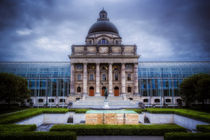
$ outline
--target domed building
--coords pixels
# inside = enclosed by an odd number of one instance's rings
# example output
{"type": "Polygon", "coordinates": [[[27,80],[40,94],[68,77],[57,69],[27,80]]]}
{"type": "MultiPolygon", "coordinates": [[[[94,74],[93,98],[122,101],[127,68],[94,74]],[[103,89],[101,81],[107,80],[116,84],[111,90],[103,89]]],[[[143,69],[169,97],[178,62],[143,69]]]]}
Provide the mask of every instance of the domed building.
{"type": "Polygon", "coordinates": [[[91,26],[89,30],[85,41],[85,45],[72,45],[72,54],[69,56],[71,64],[71,83],[70,92],[74,94],[78,98],[84,97],[95,96],[104,96],[105,92],[109,93],[109,97],[116,96],[121,96],[124,98],[129,98],[138,95],[138,61],[139,55],[136,54],[136,45],[122,45],[122,39],[116,26],[109,20],[107,12],[104,9],[99,12],[99,17],[95,23],[91,26]]]}

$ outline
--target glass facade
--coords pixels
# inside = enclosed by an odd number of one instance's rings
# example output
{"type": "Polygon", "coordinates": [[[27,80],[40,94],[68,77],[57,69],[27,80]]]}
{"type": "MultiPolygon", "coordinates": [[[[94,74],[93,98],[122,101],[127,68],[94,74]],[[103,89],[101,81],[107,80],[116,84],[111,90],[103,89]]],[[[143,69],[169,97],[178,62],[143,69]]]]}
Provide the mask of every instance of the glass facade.
{"type": "MultiPolygon", "coordinates": [[[[140,62],[138,66],[140,67],[138,68],[139,94],[142,96],[148,96],[150,97],[155,96],[159,96],[163,97],[171,96],[169,97],[179,96],[178,92],[178,88],[183,79],[197,73],[206,73],[210,74],[210,61],[204,61],[200,62],[140,62]]],[[[31,91],[31,95],[37,97],[47,96],[54,97],[61,96],[65,97],[70,95],[70,62],[0,62],[0,72],[4,72],[11,73],[21,76],[27,79],[28,83],[28,86],[31,91]]]]}
{"type": "Polygon", "coordinates": [[[31,96],[40,96],[38,97],[45,96],[68,96],[70,92],[70,63],[68,62],[12,62],[6,63],[1,62],[0,65],[0,72],[4,72],[16,74],[16,75],[21,76],[27,79],[28,83],[28,86],[31,91],[31,96]]]}

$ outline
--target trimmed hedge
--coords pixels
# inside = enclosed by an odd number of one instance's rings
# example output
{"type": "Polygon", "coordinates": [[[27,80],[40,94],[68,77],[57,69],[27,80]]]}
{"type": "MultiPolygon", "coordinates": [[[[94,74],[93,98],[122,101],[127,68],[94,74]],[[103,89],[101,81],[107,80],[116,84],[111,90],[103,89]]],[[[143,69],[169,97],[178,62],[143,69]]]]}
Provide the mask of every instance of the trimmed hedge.
{"type": "Polygon", "coordinates": [[[209,132],[210,134],[210,125],[197,125],[197,130],[203,132],[209,132]]]}
{"type": "Polygon", "coordinates": [[[183,133],[177,132],[179,133],[166,133],[164,136],[164,140],[209,140],[210,138],[210,133],[183,133]]]}
{"type": "Polygon", "coordinates": [[[146,109],[147,112],[154,113],[172,113],[184,116],[195,119],[207,122],[210,122],[210,113],[209,113],[198,111],[193,110],[189,109],[178,109],[162,108],[150,108],[146,109]]]}
{"type": "Polygon", "coordinates": [[[168,132],[186,132],[186,129],[180,126],[172,124],[153,125],[66,125],[58,124],[60,125],[55,125],[49,130],[52,131],[71,131],[76,132],[77,135],[143,135],[155,135],[155,136],[159,135],[161,136],[168,132]]]}
{"type": "Polygon", "coordinates": [[[27,118],[38,115],[44,113],[64,113],[68,112],[68,109],[64,108],[34,108],[30,109],[27,109],[25,110],[12,113],[6,114],[0,117],[0,124],[4,124],[13,123],[27,118]]]}
{"type": "Polygon", "coordinates": [[[15,132],[1,132],[0,135],[0,139],[3,140],[76,140],[76,134],[73,132],[17,132],[19,133],[15,132]]]}
{"type": "Polygon", "coordinates": [[[0,125],[0,132],[10,131],[11,132],[21,132],[28,131],[32,131],[36,130],[36,125],[22,125],[12,124],[9,124],[5,125],[0,125]]]}
{"type": "Polygon", "coordinates": [[[89,109],[69,109],[69,112],[82,113],[87,113],[85,112],[91,109],[89,109]]]}

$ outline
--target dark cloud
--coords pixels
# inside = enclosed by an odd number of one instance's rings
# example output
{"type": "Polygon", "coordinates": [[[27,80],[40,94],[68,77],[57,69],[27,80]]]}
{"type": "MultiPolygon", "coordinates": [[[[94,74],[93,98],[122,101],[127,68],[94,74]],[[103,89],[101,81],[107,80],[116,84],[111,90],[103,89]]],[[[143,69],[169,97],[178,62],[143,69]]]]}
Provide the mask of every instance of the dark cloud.
{"type": "Polygon", "coordinates": [[[89,28],[96,20],[99,12],[103,6],[107,10],[111,21],[117,26],[125,43],[136,43],[138,47],[138,51],[141,55],[143,60],[210,60],[210,5],[210,1],[206,0],[174,0],[172,1],[166,0],[108,0],[25,0],[0,0],[0,61],[37,60],[68,60],[67,56],[70,52],[70,44],[83,44],[89,28]]]}

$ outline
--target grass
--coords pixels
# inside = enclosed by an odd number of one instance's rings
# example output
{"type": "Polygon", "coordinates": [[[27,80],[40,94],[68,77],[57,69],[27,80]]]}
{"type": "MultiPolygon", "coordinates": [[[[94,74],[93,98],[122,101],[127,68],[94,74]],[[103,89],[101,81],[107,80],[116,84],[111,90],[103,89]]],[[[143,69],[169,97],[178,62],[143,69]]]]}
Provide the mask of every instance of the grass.
{"type": "Polygon", "coordinates": [[[3,140],[76,140],[76,134],[73,132],[52,132],[54,133],[50,132],[0,132],[0,139],[3,140]]]}
{"type": "Polygon", "coordinates": [[[197,125],[197,130],[203,132],[209,132],[210,134],[210,125],[197,125]]]}
{"type": "Polygon", "coordinates": [[[37,115],[44,113],[64,113],[68,112],[68,109],[64,108],[30,108],[32,109],[28,109],[12,113],[6,114],[0,116],[0,124],[4,124],[13,123],[27,118],[37,115]]]}
{"type": "Polygon", "coordinates": [[[60,125],[55,125],[49,130],[52,131],[62,131],[60,132],[67,131],[71,131],[76,132],[77,135],[155,135],[155,136],[159,135],[163,135],[168,132],[186,132],[186,129],[180,126],[174,124],[148,125],[70,125],[58,124],[60,125]]]}
{"type": "Polygon", "coordinates": [[[23,125],[11,124],[7,124],[5,125],[0,125],[0,132],[4,132],[8,131],[13,132],[21,132],[30,131],[34,131],[36,129],[36,125],[23,125]]]}
{"type": "Polygon", "coordinates": [[[152,113],[172,113],[184,116],[195,119],[207,122],[210,122],[210,113],[198,111],[193,110],[189,109],[180,109],[164,108],[147,108],[146,111],[152,113]]]}
{"type": "Polygon", "coordinates": [[[176,133],[172,132],[170,133],[166,133],[164,136],[164,140],[209,140],[210,138],[210,133],[191,133],[175,132],[176,133]]]}

